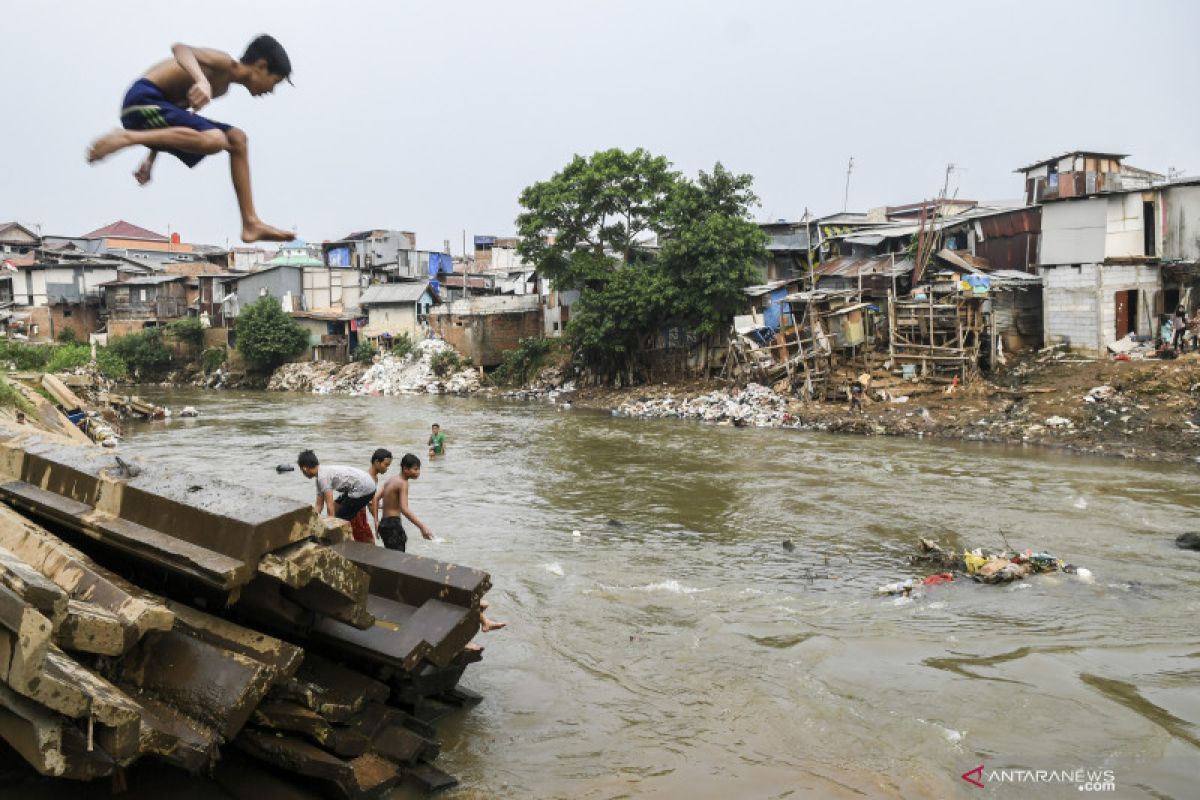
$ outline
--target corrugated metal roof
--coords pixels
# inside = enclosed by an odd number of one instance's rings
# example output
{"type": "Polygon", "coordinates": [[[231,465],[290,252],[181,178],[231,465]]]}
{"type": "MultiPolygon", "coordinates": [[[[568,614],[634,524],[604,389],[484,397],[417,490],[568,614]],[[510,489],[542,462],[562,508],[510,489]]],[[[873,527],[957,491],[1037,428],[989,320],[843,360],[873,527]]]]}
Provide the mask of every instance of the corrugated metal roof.
{"type": "Polygon", "coordinates": [[[368,288],[359,296],[359,306],[392,304],[415,303],[429,287],[429,283],[425,281],[376,285],[368,288]]]}
{"type": "Polygon", "coordinates": [[[806,233],[793,233],[789,234],[778,234],[770,236],[770,240],[766,247],[767,251],[806,251],[809,246],[808,237],[806,233]]]}
{"type": "Polygon", "coordinates": [[[814,272],[822,276],[854,277],[872,275],[904,274],[912,271],[914,264],[912,260],[906,257],[893,259],[892,255],[859,257],[855,256],[844,256],[835,258],[817,265],[814,272]]]}
{"type": "Polygon", "coordinates": [[[790,284],[794,284],[799,282],[799,278],[783,280],[775,281],[767,284],[745,287],[742,292],[751,297],[759,297],[790,284]]]}
{"type": "Polygon", "coordinates": [[[130,278],[125,280],[111,281],[98,284],[102,287],[133,286],[159,285],[183,280],[187,276],[181,275],[156,275],[152,276],[145,276],[130,278]]]}

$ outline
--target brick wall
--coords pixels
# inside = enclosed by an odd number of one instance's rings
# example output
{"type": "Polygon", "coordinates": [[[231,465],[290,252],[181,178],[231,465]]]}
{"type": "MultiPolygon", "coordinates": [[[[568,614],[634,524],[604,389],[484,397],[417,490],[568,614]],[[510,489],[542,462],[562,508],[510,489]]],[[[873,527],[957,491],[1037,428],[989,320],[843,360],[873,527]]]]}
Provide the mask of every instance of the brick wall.
{"type": "Polygon", "coordinates": [[[517,349],[520,338],[528,337],[541,337],[543,333],[543,322],[540,308],[513,312],[470,315],[446,314],[430,314],[430,322],[434,331],[464,356],[470,357],[476,365],[495,366],[502,362],[504,352],[517,349]]]}

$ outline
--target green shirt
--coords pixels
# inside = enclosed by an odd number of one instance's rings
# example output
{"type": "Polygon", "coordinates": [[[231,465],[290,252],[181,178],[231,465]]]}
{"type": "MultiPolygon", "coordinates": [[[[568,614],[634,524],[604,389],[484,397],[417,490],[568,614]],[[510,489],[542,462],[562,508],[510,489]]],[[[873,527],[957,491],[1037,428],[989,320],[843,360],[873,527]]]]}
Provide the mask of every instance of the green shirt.
{"type": "Polygon", "coordinates": [[[443,454],[445,434],[440,432],[436,434],[433,434],[430,438],[430,446],[433,450],[435,454],[443,454]]]}

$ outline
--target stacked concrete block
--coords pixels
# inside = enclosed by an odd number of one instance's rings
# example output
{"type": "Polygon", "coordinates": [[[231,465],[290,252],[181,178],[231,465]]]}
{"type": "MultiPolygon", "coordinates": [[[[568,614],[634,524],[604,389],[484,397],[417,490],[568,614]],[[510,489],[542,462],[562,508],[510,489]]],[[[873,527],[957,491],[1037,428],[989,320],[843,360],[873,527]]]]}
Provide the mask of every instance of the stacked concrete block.
{"type": "Polygon", "coordinates": [[[80,448],[26,434],[0,436],[0,521],[0,735],[40,773],[83,780],[108,775],[149,756],[195,772],[212,772],[228,743],[253,758],[239,763],[240,775],[260,761],[314,779],[325,795],[348,798],[372,797],[404,780],[430,790],[454,781],[431,764],[439,749],[428,720],[477,698],[456,686],[466,666],[480,657],[466,645],[478,630],[480,600],[491,584],[486,573],[343,540],[345,526],[323,524],[305,504],[255,494],[214,480],[147,470],[97,448],[80,448]]]}

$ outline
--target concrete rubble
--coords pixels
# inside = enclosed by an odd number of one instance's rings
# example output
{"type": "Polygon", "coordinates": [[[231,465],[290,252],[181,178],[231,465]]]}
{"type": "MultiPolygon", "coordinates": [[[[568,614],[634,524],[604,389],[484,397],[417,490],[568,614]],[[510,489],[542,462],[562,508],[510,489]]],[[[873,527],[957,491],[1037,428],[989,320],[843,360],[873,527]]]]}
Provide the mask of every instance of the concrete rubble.
{"type": "Polygon", "coordinates": [[[751,382],[745,389],[718,390],[692,398],[648,398],[623,402],[613,413],[617,415],[645,418],[674,418],[695,419],[722,425],[762,427],[778,427],[792,423],[787,408],[789,399],[766,387],[751,382]]]}
{"type": "Polygon", "coordinates": [[[0,431],[0,738],[42,775],[83,781],[117,775],[143,758],[158,759],[191,772],[212,775],[231,748],[243,754],[233,769],[241,782],[273,783],[278,768],[305,779],[305,787],[339,799],[374,797],[403,781],[427,791],[455,783],[431,763],[440,751],[432,721],[479,698],[456,685],[467,667],[482,655],[467,645],[478,631],[480,600],[491,584],[487,573],[350,541],[346,524],[317,519],[306,504],[257,494],[216,480],[139,468],[104,451],[33,433],[0,431]]]}
{"type": "Polygon", "coordinates": [[[357,364],[337,365],[326,362],[310,362],[285,365],[275,372],[268,386],[268,390],[310,392],[318,394],[392,395],[433,393],[438,394],[469,394],[481,389],[480,377],[476,368],[462,369],[441,379],[433,371],[432,358],[438,354],[453,349],[442,340],[427,339],[418,343],[411,354],[400,359],[386,352],[369,365],[357,364]]]}

